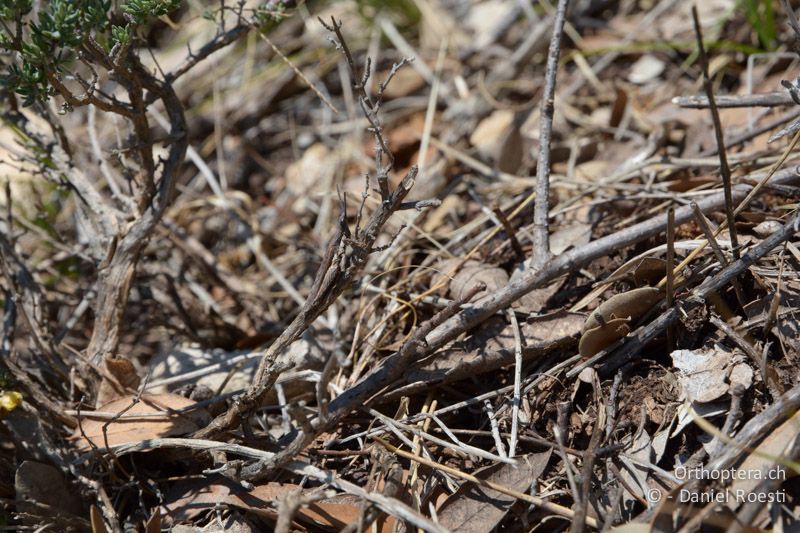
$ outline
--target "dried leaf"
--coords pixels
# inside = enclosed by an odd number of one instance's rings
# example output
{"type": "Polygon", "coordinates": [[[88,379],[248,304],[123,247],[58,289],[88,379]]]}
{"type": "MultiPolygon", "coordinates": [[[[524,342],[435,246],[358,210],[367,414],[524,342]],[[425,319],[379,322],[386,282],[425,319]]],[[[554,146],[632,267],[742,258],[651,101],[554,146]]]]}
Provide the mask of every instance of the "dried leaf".
{"type": "Polygon", "coordinates": [[[782,227],[782,225],[779,221],[775,220],[766,220],[761,222],[752,228],[753,232],[760,237],[764,238],[767,237],[782,227]]]}
{"type": "Polygon", "coordinates": [[[684,175],[674,180],[668,182],[668,190],[676,192],[684,192],[698,188],[702,186],[707,186],[711,184],[716,184],[719,179],[711,176],[688,176],[684,175]]]}
{"type": "MultiPolygon", "coordinates": [[[[512,303],[512,308],[521,313],[527,313],[531,314],[538,313],[545,309],[549,301],[561,288],[566,278],[559,278],[545,287],[534,289],[524,295],[512,303]]],[[[512,277],[512,283],[514,278],[512,277]]]]}
{"type": "Polygon", "coordinates": [[[453,299],[462,299],[469,290],[478,283],[482,282],[486,285],[486,289],[476,295],[474,299],[497,290],[508,285],[508,274],[501,268],[483,264],[475,261],[467,261],[462,268],[453,278],[450,284],[449,290],[450,294],[453,299]]]}
{"type": "MultiPolygon", "coordinates": [[[[612,282],[623,280],[629,280],[636,281],[635,272],[644,259],[644,269],[642,273],[642,278],[646,277],[646,273],[651,267],[655,268],[655,265],[661,260],[656,258],[652,258],[647,257],[636,257],[626,262],[618,268],[605,280],[597,285],[594,289],[571,308],[572,311],[579,311],[593,302],[607,289],[608,285],[612,282]]],[[[665,267],[663,272],[666,273],[665,267]]]]}
{"type": "Polygon", "coordinates": [[[769,313],[774,301],[775,295],[766,295],[745,306],[744,311],[750,320],[764,319],[761,324],[772,323],[770,330],[779,340],[785,353],[800,353],[800,323],[797,319],[797,310],[800,306],[800,294],[784,286],[781,290],[777,313],[773,321],[768,318],[769,313]]]}
{"type": "MultiPolygon", "coordinates": [[[[287,494],[301,488],[296,484],[272,482],[257,486],[248,492],[242,486],[219,476],[212,481],[202,480],[183,481],[175,484],[169,492],[166,499],[167,516],[169,521],[174,522],[191,520],[202,512],[213,508],[219,504],[234,506],[273,520],[277,518],[277,510],[280,500],[287,494]]],[[[352,495],[342,494],[329,499],[321,500],[300,508],[295,515],[295,523],[297,528],[304,524],[326,530],[339,530],[359,519],[362,507],[360,499],[352,495]]],[[[394,518],[389,516],[378,521],[378,532],[391,533],[396,522],[394,518]]]]}
{"type": "Polygon", "coordinates": [[[47,464],[27,460],[22,462],[16,471],[14,478],[14,490],[16,501],[16,510],[21,513],[27,513],[36,517],[75,516],[81,516],[86,511],[77,492],[68,483],[59,469],[47,464]]]}
{"type": "Polygon", "coordinates": [[[626,336],[631,331],[628,325],[629,318],[610,319],[604,326],[599,326],[583,333],[579,342],[579,352],[583,358],[589,358],[612,344],[617,340],[626,336]]]}
{"type": "Polygon", "coordinates": [[[616,96],[609,118],[608,126],[614,128],[618,127],[622,120],[626,109],[628,105],[628,93],[623,89],[619,87],[615,87],[616,96]]]}
{"type": "Polygon", "coordinates": [[[676,350],[671,353],[674,366],[680,370],[681,374],[679,378],[683,391],[683,396],[691,402],[710,402],[728,393],[730,388],[737,383],[749,389],[753,379],[753,372],[749,365],[744,362],[742,357],[737,357],[732,353],[718,347],[708,350],[676,350]]]}
{"type": "MultiPolygon", "coordinates": [[[[649,488],[648,481],[648,476],[649,472],[646,468],[634,463],[625,457],[621,457],[621,464],[624,466],[620,470],[623,479],[627,482],[625,486],[625,490],[623,494],[624,508],[630,508],[636,500],[636,497],[641,498],[645,497],[649,488]],[[638,493],[635,495],[631,494],[628,490],[628,488],[638,493]]],[[[653,452],[651,444],[651,439],[647,431],[641,429],[634,437],[626,448],[626,455],[638,460],[639,463],[648,464],[652,463],[653,452]]]]}
{"type": "Polygon", "coordinates": [[[108,533],[104,523],[101,512],[95,505],[91,505],[90,510],[90,518],[92,530],[92,533],[108,533]]]}
{"type": "MultiPolygon", "coordinates": [[[[296,520],[311,525],[328,529],[340,530],[347,525],[357,521],[361,513],[361,500],[351,495],[341,495],[333,498],[318,501],[302,507],[297,512],[295,516],[296,520]]],[[[272,482],[257,486],[251,491],[235,490],[226,498],[226,502],[241,508],[254,511],[265,512],[271,515],[270,504],[275,505],[288,493],[298,490],[299,485],[272,482]]],[[[393,519],[387,530],[388,521],[384,525],[383,532],[390,533],[393,519]]]]}
{"type": "Polygon", "coordinates": [[[471,45],[478,49],[491,45],[497,37],[496,32],[497,27],[503,23],[503,19],[507,14],[510,2],[506,0],[489,0],[475,4],[473,8],[469,10],[467,17],[461,21],[464,27],[472,32],[472,38],[471,45]]]}
{"type": "Polygon", "coordinates": [[[654,286],[666,275],[666,261],[659,258],[651,257],[643,257],[633,268],[633,278],[638,288],[645,285],[654,286]]]}
{"type": "Polygon", "coordinates": [[[497,110],[479,123],[470,137],[470,142],[477,150],[481,157],[497,164],[500,169],[506,172],[516,172],[522,160],[523,153],[522,146],[522,138],[519,127],[514,125],[514,113],[509,110],[497,110]]]}
{"type": "MultiPolygon", "coordinates": [[[[446,500],[437,512],[439,523],[448,530],[463,532],[483,532],[493,530],[501,521],[515,502],[515,498],[506,495],[489,488],[465,482],[453,495],[446,500]]],[[[550,458],[551,450],[540,453],[530,454],[518,458],[519,465],[499,464],[493,465],[477,471],[474,475],[480,479],[498,483],[522,492],[527,492],[532,483],[536,481],[546,468],[550,458]]]]}
{"type": "MultiPolygon", "coordinates": [[[[538,313],[545,309],[550,298],[557,293],[565,281],[565,277],[561,277],[547,285],[530,291],[512,303],[512,308],[523,313],[538,313]]],[[[527,269],[533,268],[528,260],[514,268],[509,281],[513,283],[522,277],[527,269]]],[[[552,245],[552,235],[551,237],[551,247],[552,245]]]]}
{"type": "Polygon", "coordinates": [[[322,191],[338,165],[337,156],[322,143],[315,143],[305,150],[301,159],[291,164],[285,171],[286,181],[286,189],[294,195],[300,197],[305,197],[310,193],[322,191]]]}
{"type": "MultiPolygon", "coordinates": [[[[214,392],[228,393],[246,389],[252,381],[259,359],[249,350],[238,350],[232,351],[204,348],[191,344],[184,344],[163,352],[152,358],[148,364],[150,375],[150,382],[157,386],[148,387],[148,392],[157,393],[173,391],[181,387],[188,382],[195,386],[206,387],[214,392]],[[218,365],[218,371],[206,373],[202,376],[167,385],[158,385],[159,381],[187,374],[208,368],[213,365],[218,365]]],[[[320,370],[331,347],[332,337],[330,330],[312,325],[301,337],[282,353],[281,360],[290,363],[295,370],[320,370]]],[[[295,397],[314,389],[314,385],[302,380],[293,380],[282,384],[287,398],[295,397]]],[[[273,393],[264,400],[273,403],[276,399],[273,393]]]]}
{"type": "Polygon", "coordinates": [[[637,322],[657,303],[662,299],[663,294],[659,289],[651,287],[643,287],[615,295],[601,305],[589,315],[582,329],[583,333],[579,345],[580,355],[587,358],[594,355],[617,340],[624,337],[631,331],[629,324],[637,322]]]}
{"type": "Polygon", "coordinates": [[[654,80],[659,77],[664,70],[666,66],[664,62],[652,55],[642,55],[632,66],[628,78],[631,83],[638,84],[644,84],[654,80]]]}
{"type": "Polygon", "coordinates": [[[152,515],[145,525],[145,533],[160,533],[162,524],[162,519],[161,514],[157,509],[152,515]]]}
{"type": "Polygon", "coordinates": [[[133,364],[127,359],[123,357],[115,357],[111,358],[106,358],[103,363],[106,371],[108,375],[104,375],[98,388],[96,405],[101,405],[106,404],[118,398],[125,397],[128,393],[126,389],[137,389],[140,383],[140,379],[133,364]]]}
{"type": "MultiPolygon", "coordinates": [[[[402,68],[396,72],[392,79],[391,83],[386,86],[383,93],[384,101],[388,101],[394,99],[409,96],[426,85],[425,79],[413,68],[402,68]]],[[[373,93],[377,93],[379,87],[379,83],[386,79],[389,71],[385,71],[371,78],[373,89],[373,93]]],[[[421,128],[417,131],[422,131],[421,128]]]]}
{"type": "MultiPolygon", "coordinates": [[[[149,361],[148,368],[150,375],[150,382],[156,384],[162,380],[193,372],[215,365],[222,366],[218,371],[208,373],[198,378],[193,378],[190,382],[197,386],[207,387],[214,392],[229,393],[245,388],[251,383],[257,364],[257,359],[244,360],[239,363],[234,371],[223,365],[235,358],[241,359],[252,352],[246,350],[238,351],[227,351],[220,349],[205,349],[196,345],[186,344],[158,354],[149,361]],[[219,389],[224,383],[224,388],[219,389]]],[[[148,387],[148,392],[159,393],[169,392],[167,386],[148,387]]],[[[182,386],[184,382],[179,382],[171,385],[172,389],[182,386]]]]}
{"type": "Polygon", "coordinates": [[[566,226],[562,227],[552,233],[549,238],[550,251],[554,255],[558,255],[571,248],[576,248],[586,244],[591,240],[591,224],[579,222],[566,226]]]}
{"type": "MultiPolygon", "coordinates": [[[[131,442],[190,433],[204,426],[209,417],[205,411],[196,410],[184,415],[167,416],[168,410],[178,410],[196,403],[182,396],[166,393],[153,395],[142,395],[141,401],[125,412],[126,415],[160,413],[166,416],[141,419],[132,419],[121,418],[108,425],[106,432],[109,446],[131,442]]],[[[82,422],[83,431],[89,440],[83,437],[78,427],[72,437],[79,439],[78,446],[84,449],[91,447],[89,441],[98,447],[105,448],[103,428],[109,421],[105,419],[97,420],[89,419],[82,422]]],[[[134,397],[130,395],[97,408],[101,412],[119,413],[130,407],[134,397]]]]}

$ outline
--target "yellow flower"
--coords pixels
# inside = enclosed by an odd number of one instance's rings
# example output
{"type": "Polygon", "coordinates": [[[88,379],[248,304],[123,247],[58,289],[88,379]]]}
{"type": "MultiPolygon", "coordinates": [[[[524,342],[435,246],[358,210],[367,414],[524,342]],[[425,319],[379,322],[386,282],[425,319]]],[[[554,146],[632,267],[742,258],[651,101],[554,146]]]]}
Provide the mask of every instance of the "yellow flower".
{"type": "Polygon", "coordinates": [[[18,407],[22,400],[22,396],[19,392],[13,391],[7,391],[0,393],[0,419],[18,407]]]}

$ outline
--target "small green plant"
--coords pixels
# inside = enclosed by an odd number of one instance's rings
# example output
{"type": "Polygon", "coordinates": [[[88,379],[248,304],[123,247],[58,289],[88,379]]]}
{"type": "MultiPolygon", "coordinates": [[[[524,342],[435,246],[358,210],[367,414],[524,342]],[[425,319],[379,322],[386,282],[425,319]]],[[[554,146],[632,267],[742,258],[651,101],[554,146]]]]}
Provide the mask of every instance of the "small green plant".
{"type": "Polygon", "coordinates": [[[45,3],[37,13],[32,13],[31,0],[0,0],[0,17],[2,24],[0,35],[0,49],[17,55],[18,60],[9,62],[0,80],[1,84],[24,98],[24,105],[29,106],[38,101],[43,101],[56,93],[58,85],[52,81],[66,73],[82,50],[85,40],[102,38],[108,27],[110,0],[55,0],[45,3]]]}
{"type": "MultiPolygon", "coordinates": [[[[117,81],[125,85],[125,81],[135,82],[124,70],[137,55],[131,51],[139,29],[155,18],[170,14],[181,6],[181,0],[130,0],[121,6],[121,12],[114,14],[111,0],[46,0],[34,11],[32,0],[0,0],[0,50],[6,58],[0,57],[0,86],[22,97],[24,106],[30,106],[58,94],[65,98],[65,109],[90,103],[98,105],[102,99],[93,97],[103,70],[117,75],[117,81]],[[79,98],[73,95],[65,80],[66,78],[85,91],[88,98],[79,98]],[[111,23],[120,19],[126,21],[124,25],[111,23]]],[[[267,1],[246,12],[242,4],[235,8],[224,6],[206,12],[206,19],[213,21],[230,11],[236,12],[244,26],[259,27],[283,18],[286,10],[284,2],[267,1]]]]}
{"type": "Polygon", "coordinates": [[[739,5],[739,9],[744,12],[746,19],[753,28],[758,37],[760,45],[764,50],[770,51],[776,49],[777,39],[777,32],[774,12],[772,0],[740,0],[739,5]]]}

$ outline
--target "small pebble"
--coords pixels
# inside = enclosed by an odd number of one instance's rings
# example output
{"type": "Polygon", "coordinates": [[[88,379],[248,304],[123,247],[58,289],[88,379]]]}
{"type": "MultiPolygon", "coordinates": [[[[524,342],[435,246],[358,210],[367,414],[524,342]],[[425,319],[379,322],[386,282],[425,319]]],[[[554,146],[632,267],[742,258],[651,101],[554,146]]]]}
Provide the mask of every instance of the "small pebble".
{"type": "Polygon", "coordinates": [[[754,233],[760,237],[766,237],[770,235],[782,227],[779,221],[771,220],[767,220],[760,223],[753,228],[754,233]]]}

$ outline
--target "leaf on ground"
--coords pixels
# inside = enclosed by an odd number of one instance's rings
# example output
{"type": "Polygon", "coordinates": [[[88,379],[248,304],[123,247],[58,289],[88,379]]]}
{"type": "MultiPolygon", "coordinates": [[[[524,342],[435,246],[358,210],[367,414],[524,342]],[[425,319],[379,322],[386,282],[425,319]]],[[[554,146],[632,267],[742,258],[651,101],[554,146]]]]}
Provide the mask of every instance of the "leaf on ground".
{"type": "Polygon", "coordinates": [[[91,505],[90,510],[90,520],[92,533],[106,533],[107,531],[105,524],[103,520],[102,515],[99,509],[96,505],[91,505]]]}
{"type": "Polygon", "coordinates": [[[15,472],[14,481],[14,489],[17,512],[24,513],[38,517],[35,523],[41,518],[73,515],[81,516],[85,513],[85,508],[77,492],[68,484],[60,470],[50,465],[34,461],[27,460],[22,462],[15,472]]]}
{"type": "MultiPolygon", "coordinates": [[[[208,414],[202,410],[196,410],[183,415],[169,415],[169,410],[178,410],[195,404],[195,402],[180,395],[166,393],[153,395],[143,395],[138,403],[126,411],[131,406],[134,396],[115,400],[98,408],[98,411],[106,413],[120,413],[125,411],[123,417],[109,424],[106,431],[109,446],[126,443],[190,433],[204,426],[208,419],[208,414]],[[163,417],[125,419],[124,416],[129,415],[157,414],[162,413],[163,417]]],[[[92,419],[88,412],[81,425],[86,438],[81,434],[80,427],[75,430],[73,437],[78,439],[78,446],[83,449],[90,448],[90,442],[100,448],[105,448],[103,428],[109,421],[108,419],[92,419]]]]}
{"type": "MultiPolygon", "coordinates": [[[[383,91],[384,101],[388,101],[394,99],[409,96],[427,84],[425,80],[414,68],[404,68],[395,72],[393,77],[391,83],[385,86],[383,91]]],[[[379,89],[379,85],[387,78],[389,71],[384,71],[371,78],[373,92],[377,93],[379,89]]]]}
{"type": "Polygon", "coordinates": [[[629,324],[634,324],[639,320],[657,303],[662,299],[663,294],[659,289],[651,287],[643,287],[615,295],[601,305],[589,315],[582,329],[583,333],[579,345],[580,356],[587,358],[592,356],[626,335],[631,331],[629,324]]]}
{"type": "MultiPolygon", "coordinates": [[[[547,308],[549,300],[559,291],[566,279],[562,277],[541,288],[534,289],[524,295],[512,303],[512,308],[521,313],[538,313],[547,308]]],[[[512,275],[511,282],[520,276],[515,276],[516,270],[512,275]]]]}
{"type": "Polygon", "coordinates": [[[520,131],[519,123],[515,123],[514,111],[502,109],[495,111],[479,123],[470,137],[470,142],[477,150],[481,157],[495,164],[500,171],[510,173],[517,173],[524,157],[524,141],[520,131]]]}
{"type": "Polygon", "coordinates": [[[642,55],[631,67],[628,78],[631,83],[638,84],[644,84],[656,80],[662,74],[666,67],[665,63],[653,55],[642,55]]]}
{"type": "MultiPolygon", "coordinates": [[[[538,313],[547,307],[549,299],[557,293],[565,281],[565,277],[560,277],[543,287],[531,290],[512,303],[512,308],[517,311],[523,313],[538,313]]],[[[526,261],[517,266],[513,271],[509,280],[510,283],[514,283],[523,276],[526,270],[532,268],[530,261],[526,261]]]]}
{"type": "MultiPolygon", "coordinates": [[[[246,389],[252,382],[258,362],[257,357],[245,358],[254,353],[249,350],[239,350],[229,351],[218,348],[204,348],[194,344],[181,344],[152,358],[148,364],[150,378],[149,382],[156,386],[148,387],[148,392],[159,393],[174,391],[188,383],[207,388],[212,392],[229,393],[246,389]],[[208,369],[216,364],[218,370],[166,385],[158,385],[159,381],[208,369]],[[230,363],[239,358],[237,365],[230,363]]],[[[332,347],[332,335],[329,329],[312,325],[303,335],[281,354],[281,360],[291,364],[295,370],[321,370],[327,355],[332,347]]],[[[292,398],[314,390],[314,385],[305,380],[292,380],[281,383],[287,398],[292,398]]],[[[272,391],[265,401],[273,403],[278,399],[272,391]]]]}
{"type": "Polygon", "coordinates": [[[450,283],[449,292],[452,298],[458,300],[462,299],[472,287],[481,282],[486,285],[486,289],[476,295],[473,299],[476,299],[486,294],[489,294],[507,285],[509,280],[508,274],[501,268],[473,261],[468,261],[462,267],[454,276],[450,283]]]}
{"type": "MultiPolygon", "coordinates": [[[[220,365],[219,370],[187,380],[196,386],[208,387],[211,391],[225,393],[234,392],[247,387],[251,382],[258,362],[255,358],[241,362],[234,370],[224,364],[232,359],[244,356],[252,352],[247,350],[235,351],[228,351],[220,349],[209,349],[190,344],[183,344],[159,353],[148,362],[149,382],[157,385],[159,381],[209,368],[213,365],[220,365]]],[[[148,387],[147,391],[155,393],[168,393],[168,386],[164,385],[153,387],[148,387]]],[[[173,390],[183,385],[184,381],[169,385],[173,390]]]]}
{"type": "Polygon", "coordinates": [[[704,419],[708,419],[726,414],[729,409],[730,401],[723,401],[708,403],[702,403],[692,404],[687,400],[682,403],[678,409],[677,415],[676,424],[669,437],[671,439],[678,435],[688,426],[694,422],[694,413],[704,419]]]}
{"type": "Polygon", "coordinates": [[[162,524],[162,516],[160,512],[156,511],[151,515],[150,519],[146,522],[145,527],[145,533],[160,533],[162,524]]]}
{"type": "MultiPolygon", "coordinates": [[[[243,509],[273,520],[278,518],[277,510],[282,497],[301,488],[295,484],[272,482],[256,486],[250,492],[227,478],[217,477],[213,481],[203,480],[190,480],[177,483],[170,490],[166,499],[167,520],[173,523],[191,520],[204,511],[215,508],[219,504],[225,504],[243,509]]],[[[301,507],[295,514],[294,527],[301,528],[303,524],[321,529],[338,531],[348,525],[358,521],[362,511],[362,500],[346,493],[330,498],[317,501],[301,507]]],[[[387,516],[376,521],[378,529],[381,533],[391,533],[396,522],[393,517],[387,516]]]]}
{"type": "Polygon", "coordinates": [[[127,359],[123,357],[115,357],[111,358],[106,358],[103,363],[106,373],[102,378],[98,390],[96,405],[103,405],[119,398],[125,398],[128,394],[127,389],[137,389],[140,383],[140,379],[133,364],[127,359]]]}
{"type": "Polygon", "coordinates": [[[693,176],[681,175],[675,179],[667,182],[667,189],[674,192],[684,192],[696,189],[700,187],[718,183],[718,178],[710,176],[693,176]]]}
{"type": "Polygon", "coordinates": [[[643,258],[633,266],[633,277],[634,281],[638,287],[647,286],[655,286],[660,280],[666,276],[666,261],[662,259],[648,256],[643,258]]]}
{"type": "MultiPolygon", "coordinates": [[[[628,280],[632,281],[638,285],[637,277],[642,281],[647,280],[650,275],[655,275],[654,272],[658,264],[663,264],[664,275],[666,274],[665,261],[648,256],[638,256],[627,261],[617,269],[603,281],[596,284],[595,288],[585,296],[570,309],[573,311],[579,311],[596,301],[599,296],[605,291],[612,282],[623,280],[628,280]],[[637,276],[638,269],[642,269],[640,274],[637,276]]],[[[661,278],[649,284],[655,285],[661,278]]]]}
{"type": "Polygon", "coordinates": [[[332,175],[333,169],[337,168],[338,163],[336,154],[321,143],[315,143],[305,150],[301,159],[289,165],[285,173],[287,190],[299,197],[305,197],[310,193],[321,192],[332,175]]]}
{"type": "Polygon", "coordinates": [[[753,380],[753,371],[744,360],[744,356],[734,354],[718,346],[712,349],[688,350],[676,350],[671,353],[674,366],[680,371],[679,380],[682,387],[682,395],[691,402],[699,402],[703,403],[715,400],[728,393],[731,387],[737,383],[749,388],[753,380]]]}
{"type": "Polygon", "coordinates": [[[762,329],[766,323],[772,324],[770,331],[777,337],[783,348],[784,353],[800,353],[800,323],[797,319],[797,310],[800,306],[800,291],[793,289],[785,284],[781,289],[777,312],[773,318],[769,319],[770,309],[773,305],[773,299],[778,297],[774,294],[766,295],[746,305],[744,310],[750,321],[758,321],[762,329]]]}
{"type": "Polygon", "coordinates": [[[554,255],[559,255],[571,248],[577,248],[588,243],[591,239],[591,225],[587,223],[577,222],[567,226],[561,227],[552,233],[549,238],[550,251],[554,255]]]}
{"type": "MultiPolygon", "coordinates": [[[[446,500],[437,512],[440,525],[449,530],[463,532],[481,532],[493,530],[505,516],[517,499],[486,487],[466,482],[450,497],[446,500]]],[[[519,465],[501,464],[493,465],[477,471],[473,474],[481,480],[497,483],[521,492],[526,492],[545,470],[549,461],[552,450],[544,452],[525,455],[517,458],[519,465]]]]}
{"type": "Polygon", "coordinates": [[[649,488],[648,479],[648,469],[638,464],[652,464],[653,455],[652,440],[647,432],[642,428],[632,439],[625,449],[627,456],[619,458],[622,465],[620,472],[625,484],[625,489],[623,494],[624,508],[631,508],[639,498],[644,498],[649,488]],[[635,463],[627,458],[629,456],[638,461],[635,463]],[[629,490],[634,490],[638,494],[631,494],[629,490]]]}

